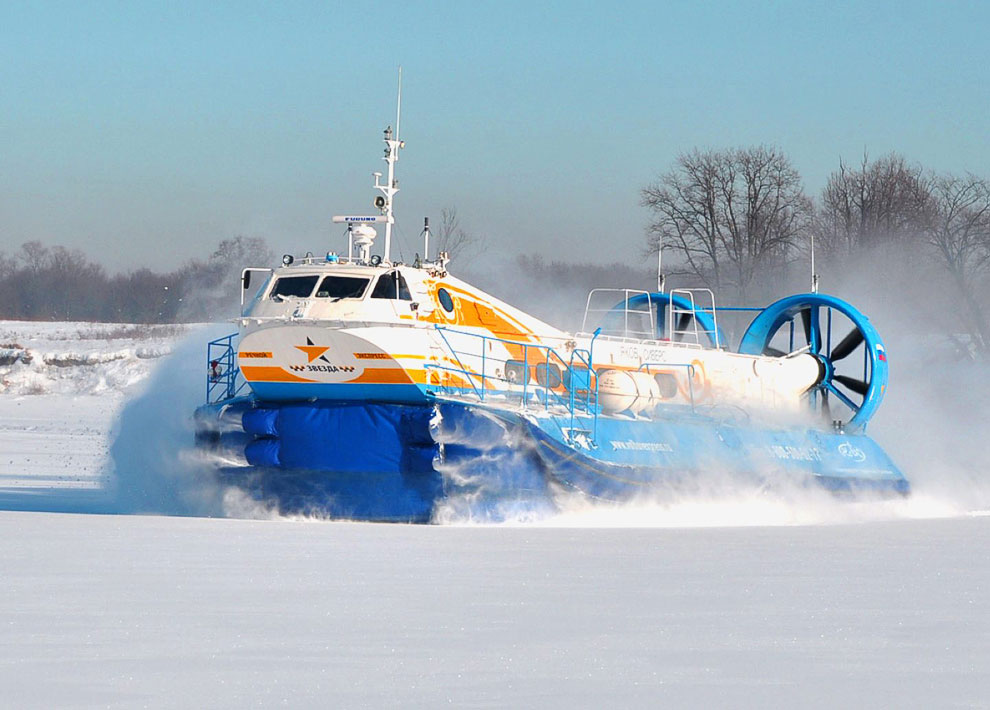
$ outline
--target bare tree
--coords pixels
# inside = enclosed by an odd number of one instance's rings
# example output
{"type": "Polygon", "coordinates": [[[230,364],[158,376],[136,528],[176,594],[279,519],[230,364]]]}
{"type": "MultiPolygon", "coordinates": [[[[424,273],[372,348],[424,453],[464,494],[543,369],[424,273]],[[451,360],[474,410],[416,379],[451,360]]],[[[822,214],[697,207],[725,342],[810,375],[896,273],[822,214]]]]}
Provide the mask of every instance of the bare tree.
{"type": "Polygon", "coordinates": [[[990,355],[990,329],[979,292],[979,280],[990,272],[990,184],[987,180],[968,175],[963,178],[952,176],[941,177],[935,181],[932,192],[933,206],[928,233],[929,241],[936,249],[953,280],[965,307],[966,320],[978,350],[985,356],[990,355]]]}
{"type": "Polygon", "coordinates": [[[865,153],[859,169],[851,169],[840,161],[840,169],[831,175],[823,191],[818,225],[816,231],[823,249],[835,256],[855,255],[863,250],[892,244],[917,243],[922,239],[931,207],[932,176],[916,165],[909,165],[902,156],[892,153],[871,162],[865,153]]]}
{"type": "Polygon", "coordinates": [[[177,297],[182,300],[181,305],[172,304],[179,318],[193,320],[211,320],[229,317],[237,313],[240,288],[240,276],[245,266],[265,266],[273,263],[276,257],[264,239],[256,237],[237,236],[229,239],[223,239],[205,262],[196,260],[184,265],[181,276],[171,288],[178,288],[176,295],[168,296],[173,302],[177,297]]]}
{"type": "Polygon", "coordinates": [[[787,157],[773,147],[760,147],[719,151],[697,151],[679,156],[676,166],[642,191],[642,204],[650,208],[654,219],[648,230],[648,251],[656,253],[661,242],[665,250],[672,248],[683,258],[686,273],[716,289],[734,285],[740,298],[745,299],[755,280],[789,261],[798,242],[805,233],[812,214],[811,202],[803,192],[800,176],[787,157]]]}
{"type": "Polygon", "coordinates": [[[0,251],[0,280],[7,278],[16,268],[17,263],[15,259],[0,251]]]}
{"type": "Polygon", "coordinates": [[[460,257],[466,260],[484,249],[484,239],[467,231],[462,227],[456,207],[446,207],[441,210],[440,217],[440,223],[433,233],[436,238],[436,252],[443,251],[447,252],[452,261],[460,257]]]}

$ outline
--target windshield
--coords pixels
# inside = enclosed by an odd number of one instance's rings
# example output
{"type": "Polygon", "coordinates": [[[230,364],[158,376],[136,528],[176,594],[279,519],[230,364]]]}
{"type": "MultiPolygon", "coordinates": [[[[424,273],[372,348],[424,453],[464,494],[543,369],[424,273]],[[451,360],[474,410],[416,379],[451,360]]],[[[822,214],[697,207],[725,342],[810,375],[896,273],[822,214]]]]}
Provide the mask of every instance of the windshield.
{"type": "Polygon", "coordinates": [[[310,296],[319,278],[318,274],[309,276],[304,276],[282,277],[277,280],[270,294],[271,298],[291,297],[306,298],[310,296]]]}
{"type": "Polygon", "coordinates": [[[317,298],[330,298],[338,300],[348,298],[361,298],[370,282],[369,278],[341,276],[327,276],[322,281],[316,294],[317,298]]]}

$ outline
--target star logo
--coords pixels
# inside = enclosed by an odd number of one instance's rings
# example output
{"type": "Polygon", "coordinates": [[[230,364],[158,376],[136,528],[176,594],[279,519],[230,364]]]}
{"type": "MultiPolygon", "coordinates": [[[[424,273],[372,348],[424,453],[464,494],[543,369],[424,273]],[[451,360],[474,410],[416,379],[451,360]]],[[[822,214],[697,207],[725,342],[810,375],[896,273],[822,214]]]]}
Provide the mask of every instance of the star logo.
{"type": "Polygon", "coordinates": [[[309,364],[318,358],[326,362],[330,362],[322,355],[330,348],[323,346],[316,346],[308,336],[307,339],[307,345],[303,346],[294,346],[303,352],[307,355],[309,364]]]}

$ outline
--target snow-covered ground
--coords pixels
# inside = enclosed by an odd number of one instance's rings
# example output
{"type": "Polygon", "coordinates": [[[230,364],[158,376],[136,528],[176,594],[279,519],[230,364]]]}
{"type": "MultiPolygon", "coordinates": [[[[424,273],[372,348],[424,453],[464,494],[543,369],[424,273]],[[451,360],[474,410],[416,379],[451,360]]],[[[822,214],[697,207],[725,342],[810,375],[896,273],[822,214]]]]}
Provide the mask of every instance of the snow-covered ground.
{"type": "MultiPolygon", "coordinates": [[[[187,416],[204,392],[203,343],[226,330],[0,323],[0,555],[0,707],[192,707],[196,706],[455,707],[990,707],[990,517],[986,484],[957,445],[917,426],[905,406],[895,409],[886,445],[915,481],[916,495],[906,501],[860,504],[807,495],[769,499],[751,491],[727,498],[650,502],[622,508],[577,508],[538,523],[491,526],[466,524],[421,527],[283,519],[209,519],[208,515],[270,516],[198,477],[187,416]],[[920,458],[924,451],[935,451],[941,469],[920,458]]],[[[980,442],[984,432],[971,431],[963,440],[980,442]]]]}
{"type": "Polygon", "coordinates": [[[183,327],[76,323],[31,323],[0,320],[0,505],[8,501],[8,507],[32,507],[49,503],[58,509],[71,500],[88,505],[108,484],[108,458],[112,425],[126,397],[138,391],[158,362],[171,352],[174,342],[188,330],[183,327]]]}
{"type": "Polygon", "coordinates": [[[9,513],[0,515],[0,687],[8,707],[670,707],[973,708],[990,704],[990,526],[986,517],[814,527],[655,529],[446,527],[9,513]]]}

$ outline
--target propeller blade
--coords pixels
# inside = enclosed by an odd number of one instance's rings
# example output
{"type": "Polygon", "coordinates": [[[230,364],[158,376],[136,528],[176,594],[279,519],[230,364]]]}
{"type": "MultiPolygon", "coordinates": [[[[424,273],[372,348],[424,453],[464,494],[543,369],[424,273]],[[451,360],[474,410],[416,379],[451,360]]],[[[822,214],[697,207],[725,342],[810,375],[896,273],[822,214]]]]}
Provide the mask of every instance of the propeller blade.
{"type": "Polygon", "coordinates": [[[834,375],[833,380],[843,385],[849,389],[865,397],[869,389],[869,385],[867,382],[843,375],[834,375]]]}
{"type": "Polygon", "coordinates": [[[686,333],[692,317],[691,313],[681,313],[678,319],[674,339],[676,341],[681,341],[686,333]]]}
{"type": "Polygon", "coordinates": [[[785,357],[788,353],[772,347],[768,346],[763,350],[763,355],[775,357],[785,357]]]}
{"type": "Polygon", "coordinates": [[[827,389],[822,391],[822,413],[827,422],[831,422],[832,418],[829,401],[829,394],[827,389]]]}
{"type": "Polygon", "coordinates": [[[852,353],[864,340],[864,334],[858,328],[854,328],[832,351],[830,358],[833,362],[843,359],[852,353]]]}
{"type": "Polygon", "coordinates": [[[821,350],[821,338],[820,325],[818,321],[818,311],[817,306],[814,310],[814,317],[815,323],[814,334],[812,334],[812,309],[810,307],[801,311],[801,316],[806,340],[809,344],[813,343],[812,352],[818,354],[821,350]]]}

